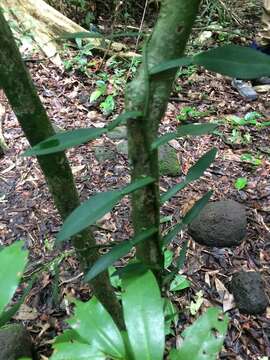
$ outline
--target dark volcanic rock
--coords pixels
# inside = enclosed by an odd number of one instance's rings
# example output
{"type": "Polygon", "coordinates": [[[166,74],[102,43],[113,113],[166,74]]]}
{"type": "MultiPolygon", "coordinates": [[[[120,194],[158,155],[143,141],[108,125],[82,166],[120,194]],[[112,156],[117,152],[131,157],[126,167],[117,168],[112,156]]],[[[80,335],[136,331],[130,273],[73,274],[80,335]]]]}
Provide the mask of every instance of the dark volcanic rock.
{"type": "Polygon", "coordinates": [[[11,324],[0,328],[0,360],[16,360],[22,357],[26,357],[33,358],[33,351],[32,342],[30,336],[23,326],[19,324],[11,324]]]}
{"type": "Polygon", "coordinates": [[[224,201],[219,201],[207,204],[196,219],[189,225],[189,233],[195,241],[201,244],[216,247],[229,247],[238,245],[245,239],[247,223],[245,208],[240,204],[232,200],[226,200],[224,201]]]}
{"type": "Polygon", "coordinates": [[[230,284],[230,289],[234,296],[236,304],[240,311],[249,314],[260,314],[264,312],[268,304],[268,300],[265,293],[262,280],[260,274],[256,272],[247,272],[241,271],[234,274],[232,280],[230,284]]]}

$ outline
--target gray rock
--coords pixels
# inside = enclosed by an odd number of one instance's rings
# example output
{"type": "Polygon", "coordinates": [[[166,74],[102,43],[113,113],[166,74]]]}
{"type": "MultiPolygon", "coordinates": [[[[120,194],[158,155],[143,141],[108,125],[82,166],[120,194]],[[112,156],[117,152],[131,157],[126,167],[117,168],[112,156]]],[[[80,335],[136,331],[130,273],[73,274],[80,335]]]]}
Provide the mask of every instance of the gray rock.
{"type": "Polygon", "coordinates": [[[123,140],[116,144],[116,146],[117,152],[121,154],[126,156],[127,154],[128,156],[128,144],[127,140],[123,140]]]}
{"type": "Polygon", "coordinates": [[[28,357],[33,359],[33,347],[30,335],[22,325],[18,324],[10,324],[12,325],[7,325],[1,328],[0,329],[0,360],[16,360],[22,357],[28,357]]]}
{"type": "Polygon", "coordinates": [[[264,312],[268,304],[268,300],[265,293],[261,276],[258,272],[247,272],[241,271],[234,274],[232,280],[230,284],[230,291],[233,293],[237,307],[238,307],[240,312],[251,314],[260,314],[264,312]]]}
{"type": "Polygon", "coordinates": [[[103,162],[107,160],[113,160],[115,157],[115,151],[105,146],[98,146],[96,147],[95,148],[95,155],[96,159],[100,162],[103,162]]]}
{"type": "Polygon", "coordinates": [[[181,169],[179,161],[177,155],[176,151],[172,147],[167,144],[165,144],[159,148],[159,157],[160,175],[165,176],[173,176],[171,177],[179,176],[181,173],[181,169]]]}
{"type": "Polygon", "coordinates": [[[189,233],[195,241],[201,244],[214,247],[226,247],[237,246],[244,240],[246,233],[247,221],[245,209],[242,205],[232,200],[226,200],[224,201],[219,201],[207,204],[194,221],[189,226],[189,233]]]}
{"type": "Polygon", "coordinates": [[[119,126],[108,132],[107,135],[110,139],[114,140],[127,139],[127,130],[126,126],[119,126]]]}

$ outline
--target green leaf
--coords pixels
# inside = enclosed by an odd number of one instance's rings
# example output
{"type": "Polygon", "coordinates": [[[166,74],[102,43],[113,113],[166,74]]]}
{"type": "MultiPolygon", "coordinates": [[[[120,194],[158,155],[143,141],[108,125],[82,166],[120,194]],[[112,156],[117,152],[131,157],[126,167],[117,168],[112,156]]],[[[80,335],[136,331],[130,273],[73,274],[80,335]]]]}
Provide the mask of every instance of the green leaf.
{"type": "Polygon", "coordinates": [[[54,345],[54,352],[52,356],[51,355],[50,360],[106,360],[107,356],[94,346],[90,346],[89,344],[80,343],[80,342],[73,341],[73,342],[62,343],[58,343],[54,345]]]}
{"type": "Polygon", "coordinates": [[[20,299],[20,300],[6,310],[5,310],[1,313],[0,311],[0,328],[10,321],[11,319],[16,313],[24,302],[26,298],[30,292],[35,281],[36,281],[36,277],[34,275],[31,280],[29,284],[25,290],[24,289],[23,294],[20,299]]]}
{"type": "Polygon", "coordinates": [[[165,269],[169,268],[173,261],[174,253],[174,252],[168,249],[167,248],[164,252],[164,267],[165,269]]]}
{"type": "Polygon", "coordinates": [[[182,248],[180,252],[179,256],[176,261],[176,265],[177,271],[181,270],[184,266],[185,260],[186,260],[186,256],[188,248],[188,241],[184,241],[182,248]]]}
{"type": "Polygon", "coordinates": [[[170,354],[170,360],[215,360],[219,352],[222,348],[228,325],[228,316],[223,316],[219,309],[215,308],[210,308],[204,314],[182,333],[184,340],[180,350],[173,350],[170,354]]]}
{"type": "Polygon", "coordinates": [[[121,124],[125,123],[127,120],[140,118],[141,117],[143,116],[143,113],[138,111],[131,111],[129,112],[124,112],[121,114],[109,124],[108,125],[107,127],[108,131],[113,130],[113,129],[121,124]]]}
{"type": "Polygon", "coordinates": [[[122,190],[121,189],[121,193],[123,196],[136,191],[154,182],[155,180],[155,179],[149,176],[144,176],[146,177],[139,178],[134,181],[127,186],[122,190]]]}
{"type": "Polygon", "coordinates": [[[17,241],[11,245],[4,248],[0,251],[0,262],[1,266],[0,277],[0,287],[1,291],[0,302],[0,314],[12,298],[23,274],[23,271],[26,265],[27,261],[28,251],[22,249],[24,242],[22,241],[17,241]]]}
{"type": "Polygon", "coordinates": [[[202,176],[205,171],[212,163],[215,159],[217,152],[217,148],[213,148],[202,156],[195,164],[195,165],[190,168],[187,174],[185,181],[189,183],[198,179],[202,176]]]}
{"type": "Polygon", "coordinates": [[[173,334],[172,330],[171,329],[172,323],[176,328],[179,318],[177,310],[172,302],[167,298],[165,300],[164,306],[165,324],[165,335],[173,334]]]}
{"type": "Polygon", "coordinates": [[[237,190],[241,190],[245,188],[246,187],[248,183],[248,179],[244,177],[238,177],[240,178],[236,178],[238,179],[236,180],[234,185],[237,190]]]}
{"type": "Polygon", "coordinates": [[[72,329],[76,331],[80,337],[92,346],[108,356],[124,359],[125,357],[125,347],[119,330],[108,313],[100,302],[94,297],[89,301],[84,303],[80,301],[75,301],[75,314],[68,322],[72,329]]]}
{"type": "Polygon", "coordinates": [[[190,287],[190,281],[185,277],[187,276],[181,275],[176,275],[172,282],[171,282],[169,291],[174,292],[179,291],[187,288],[190,287]]]}
{"type": "Polygon", "coordinates": [[[178,192],[186,187],[189,183],[198,179],[202,176],[204,172],[211,164],[214,160],[216,156],[217,152],[217,148],[213,148],[202,156],[189,170],[184,181],[174,186],[161,196],[160,200],[161,204],[165,203],[167,201],[172,197],[178,192]]]}
{"type": "Polygon", "coordinates": [[[56,241],[63,241],[69,238],[78,233],[89,226],[93,225],[99,219],[107,213],[119,202],[122,197],[121,191],[109,191],[107,192],[99,193],[91,197],[74,210],[66,219],[60,231],[57,236],[56,241]]]}
{"type": "Polygon", "coordinates": [[[155,75],[171,69],[177,68],[183,66],[188,66],[192,64],[192,57],[183,57],[176,59],[167,61],[157,65],[158,66],[154,66],[149,72],[150,75],[155,75]]]}
{"type": "Polygon", "coordinates": [[[85,277],[85,281],[90,281],[110,266],[116,261],[125,255],[129,253],[133,246],[140,242],[145,240],[158,231],[155,227],[142,232],[132,239],[128,241],[123,241],[123,243],[115,246],[107,253],[98,259],[87,273],[85,277]]]}
{"type": "Polygon", "coordinates": [[[91,32],[84,31],[86,32],[79,32],[67,33],[63,34],[58,38],[63,39],[68,39],[66,40],[73,39],[77,39],[94,38],[104,38],[104,35],[101,34],[97,32],[91,32]]]}
{"type": "Polygon", "coordinates": [[[139,276],[133,277],[124,277],[123,282],[124,291],[122,297],[125,323],[127,328],[130,343],[134,356],[134,360],[159,360],[163,359],[165,340],[164,320],[163,307],[164,302],[161,297],[159,287],[153,274],[149,270],[139,276]]]}
{"type": "Polygon", "coordinates": [[[186,225],[190,224],[199,214],[206,205],[210,199],[213,193],[213,191],[208,191],[204,196],[195,203],[191,209],[187,212],[182,221],[186,225]]]}
{"type": "Polygon", "coordinates": [[[163,245],[165,246],[169,244],[177,235],[179,232],[185,228],[185,224],[182,222],[178,223],[180,224],[175,225],[171,231],[164,236],[163,241],[163,245]]]}
{"type": "Polygon", "coordinates": [[[255,79],[264,76],[270,76],[270,56],[251,48],[234,45],[225,45],[193,56],[193,64],[204,66],[207,69],[233,78],[244,79],[255,79]]]}
{"type": "Polygon", "coordinates": [[[82,128],[74,130],[63,132],[56,134],[41,142],[29,149],[24,152],[21,156],[36,156],[45,155],[62,151],[69,148],[83,144],[98,137],[107,132],[107,128],[82,128]]]}
{"type": "Polygon", "coordinates": [[[194,204],[194,205],[187,213],[183,218],[181,222],[174,226],[174,228],[168,233],[163,237],[163,246],[167,245],[176,237],[178,233],[182,230],[189,224],[198,216],[200,212],[208,202],[213,192],[209,191],[199,200],[194,204]]]}
{"type": "Polygon", "coordinates": [[[80,39],[95,38],[112,39],[124,37],[135,37],[139,35],[141,33],[139,32],[123,32],[115,33],[108,35],[104,35],[100,33],[94,31],[90,31],[90,32],[85,31],[83,32],[78,32],[70,33],[66,33],[60,36],[59,39],[80,39]]]}
{"type": "Polygon", "coordinates": [[[128,185],[124,189],[99,193],[91,197],[74,210],[66,219],[60,231],[57,236],[56,241],[63,241],[69,238],[78,233],[89,226],[93,225],[99,219],[111,210],[124,196],[141,188],[149,184],[155,180],[150,177],[144,177],[137,180],[128,185]]]}
{"type": "Polygon", "coordinates": [[[186,136],[199,136],[211,133],[217,128],[218,124],[213,123],[209,123],[205,124],[196,123],[196,124],[181,125],[181,126],[177,128],[177,131],[165,134],[166,135],[161,136],[151,144],[151,148],[152,150],[157,148],[173,139],[186,136]]]}

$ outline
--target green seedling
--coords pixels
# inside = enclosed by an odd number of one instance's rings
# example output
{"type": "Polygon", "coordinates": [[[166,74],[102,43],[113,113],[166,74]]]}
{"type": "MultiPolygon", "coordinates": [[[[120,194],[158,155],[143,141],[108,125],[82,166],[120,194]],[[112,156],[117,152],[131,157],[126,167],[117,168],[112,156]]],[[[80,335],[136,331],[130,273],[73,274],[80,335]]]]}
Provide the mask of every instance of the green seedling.
{"type": "Polygon", "coordinates": [[[262,160],[253,156],[252,154],[246,153],[241,156],[241,160],[244,162],[248,163],[255,166],[258,166],[262,164],[262,160]]]}
{"type": "Polygon", "coordinates": [[[244,177],[240,177],[235,181],[234,185],[237,190],[241,190],[245,188],[246,187],[248,183],[248,179],[244,177]]]}

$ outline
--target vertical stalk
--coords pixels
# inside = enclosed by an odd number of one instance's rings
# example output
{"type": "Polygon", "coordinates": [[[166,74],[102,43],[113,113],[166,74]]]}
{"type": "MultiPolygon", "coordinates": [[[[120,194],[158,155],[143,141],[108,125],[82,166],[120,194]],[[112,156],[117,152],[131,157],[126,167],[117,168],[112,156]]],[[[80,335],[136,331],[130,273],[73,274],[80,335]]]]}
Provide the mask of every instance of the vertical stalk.
{"type": "MultiPolygon", "coordinates": [[[[40,142],[53,135],[54,131],[51,123],[37,93],[30,76],[22,60],[8,24],[5,20],[0,7],[0,85],[3,89],[27,139],[32,146],[40,142]]],[[[66,156],[64,152],[61,152],[53,154],[36,157],[42,170],[53,198],[55,205],[63,221],[80,203],[78,193],[76,189],[73,176],[66,156]]],[[[109,280],[108,273],[104,272],[91,282],[94,293],[101,302],[111,314],[118,325],[123,329],[122,310],[109,280]]],[[[87,270],[99,257],[98,251],[95,247],[96,243],[93,235],[90,229],[88,229],[73,237],[72,241],[81,264],[82,270],[87,270]]]]}
{"type": "MultiPolygon", "coordinates": [[[[160,13],[156,25],[144,51],[143,62],[134,80],[127,86],[126,95],[126,111],[140,111],[144,113],[143,119],[128,121],[128,132],[129,154],[132,168],[131,173],[132,181],[144,174],[156,178],[155,183],[135,192],[132,196],[132,219],[135,233],[139,233],[144,229],[153,226],[160,228],[160,215],[159,172],[158,151],[150,148],[151,144],[157,137],[159,124],[166,110],[172,85],[176,74],[176,70],[170,70],[152,77],[148,75],[149,70],[160,63],[177,58],[183,55],[201,0],[163,0],[160,13]]],[[[137,245],[136,253],[138,258],[152,269],[163,269],[163,262],[162,245],[160,232],[146,241],[137,245]]]]}

